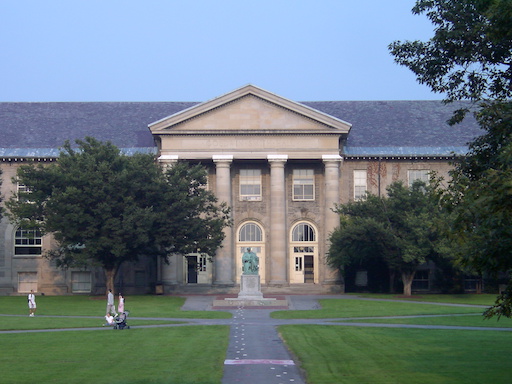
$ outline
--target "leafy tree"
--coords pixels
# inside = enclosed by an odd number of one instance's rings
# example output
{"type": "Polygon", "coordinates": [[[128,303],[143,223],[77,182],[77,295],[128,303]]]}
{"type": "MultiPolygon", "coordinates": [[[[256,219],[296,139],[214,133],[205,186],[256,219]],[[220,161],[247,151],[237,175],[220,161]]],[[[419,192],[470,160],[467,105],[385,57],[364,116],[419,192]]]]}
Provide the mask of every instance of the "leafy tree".
{"type": "MultiPolygon", "coordinates": [[[[471,267],[480,273],[487,273],[496,278],[500,272],[512,271],[512,124],[512,104],[500,103],[483,109],[479,116],[480,123],[488,133],[471,143],[469,155],[459,161],[451,174],[453,178],[445,197],[447,206],[452,210],[455,219],[451,227],[452,237],[456,241],[460,259],[465,266],[471,267]]],[[[512,284],[510,278],[507,290],[497,298],[495,305],[486,312],[486,316],[501,316],[512,317],[512,284]]]]}
{"type": "MultiPolygon", "coordinates": [[[[476,118],[486,133],[472,142],[468,155],[457,163],[453,172],[447,201],[456,219],[452,232],[453,240],[459,244],[460,256],[464,265],[479,272],[494,274],[511,270],[510,259],[512,247],[506,236],[512,223],[512,211],[504,198],[508,197],[508,171],[510,167],[510,149],[512,133],[512,105],[510,101],[512,94],[512,0],[418,0],[412,11],[417,14],[425,13],[435,26],[435,36],[427,42],[394,42],[389,47],[397,62],[408,67],[415,73],[419,82],[427,85],[435,92],[446,93],[446,101],[469,100],[480,102],[476,118]]],[[[499,315],[512,316],[512,278],[509,282],[506,292],[498,297],[494,306],[487,311],[487,316],[499,315]]],[[[468,111],[464,108],[457,111],[450,122],[454,123],[462,120],[468,111]]]]}
{"type": "MultiPolygon", "coordinates": [[[[425,14],[435,27],[434,35],[428,42],[416,41],[394,41],[388,48],[398,64],[407,66],[416,76],[419,83],[428,85],[434,92],[446,94],[446,101],[465,100],[508,100],[512,95],[512,0],[418,0],[412,11],[415,15],[425,14]]],[[[453,122],[461,120],[467,111],[464,107],[454,117],[453,122]]]]}
{"type": "Polygon", "coordinates": [[[135,261],[142,257],[161,257],[165,259],[172,253],[187,253],[198,249],[212,256],[223,240],[223,228],[229,224],[229,211],[225,205],[219,205],[213,194],[205,189],[206,173],[202,166],[179,163],[165,172],[155,163],[154,156],[143,154],[128,156],[121,154],[119,149],[110,143],[102,143],[92,138],[87,138],[83,141],[78,140],[76,150],[67,141],[61,151],[58,163],[46,166],[29,164],[19,168],[16,180],[28,187],[28,192],[17,194],[7,202],[11,219],[23,226],[39,227],[44,233],[52,233],[59,246],[45,255],[62,267],[102,266],[105,271],[108,289],[113,289],[115,275],[122,263],[135,261]]]}
{"type": "Polygon", "coordinates": [[[436,187],[428,186],[421,182],[417,181],[409,188],[405,187],[402,182],[395,182],[387,188],[387,197],[380,197],[369,193],[365,200],[352,202],[339,206],[337,211],[341,216],[341,224],[331,235],[331,245],[328,257],[328,262],[331,266],[341,270],[352,263],[367,263],[374,259],[383,258],[391,271],[400,273],[404,287],[403,294],[410,297],[413,278],[418,266],[440,254],[440,249],[436,244],[441,236],[438,230],[441,214],[439,203],[439,194],[436,187]]]}

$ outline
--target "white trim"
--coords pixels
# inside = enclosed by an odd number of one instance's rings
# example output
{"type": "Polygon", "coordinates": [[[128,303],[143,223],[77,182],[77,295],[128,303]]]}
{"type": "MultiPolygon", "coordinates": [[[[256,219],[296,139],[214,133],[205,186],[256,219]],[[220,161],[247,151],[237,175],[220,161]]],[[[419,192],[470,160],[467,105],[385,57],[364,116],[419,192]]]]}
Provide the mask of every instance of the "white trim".
{"type": "Polygon", "coordinates": [[[288,155],[267,155],[267,160],[270,161],[287,161],[288,159],[288,155]]]}

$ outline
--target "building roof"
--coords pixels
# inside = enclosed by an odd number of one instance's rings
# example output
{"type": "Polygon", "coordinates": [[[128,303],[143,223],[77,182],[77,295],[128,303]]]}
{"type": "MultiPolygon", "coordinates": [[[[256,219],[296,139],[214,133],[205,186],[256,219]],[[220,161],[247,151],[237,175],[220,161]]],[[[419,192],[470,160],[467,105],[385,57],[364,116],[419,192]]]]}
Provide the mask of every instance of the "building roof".
{"type": "MultiPolygon", "coordinates": [[[[5,103],[0,103],[0,157],[7,157],[55,157],[58,153],[57,149],[67,140],[72,142],[90,135],[102,141],[109,141],[128,152],[139,151],[155,151],[156,146],[148,126],[153,123],[198,104],[194,102],[68,102],[28,103],[5,103]]],[[[473,118],[469,117],[461,124],[451,127],[446,122],[457,105],[446,105],[439,101],[322,101],[300,103],[353,125],[343,151],[352,155],[365,154],[370,155],[404,153],[444,154],[451,150],[462,151],[467,147],[467,143],[482,132],[473,118]]]]}

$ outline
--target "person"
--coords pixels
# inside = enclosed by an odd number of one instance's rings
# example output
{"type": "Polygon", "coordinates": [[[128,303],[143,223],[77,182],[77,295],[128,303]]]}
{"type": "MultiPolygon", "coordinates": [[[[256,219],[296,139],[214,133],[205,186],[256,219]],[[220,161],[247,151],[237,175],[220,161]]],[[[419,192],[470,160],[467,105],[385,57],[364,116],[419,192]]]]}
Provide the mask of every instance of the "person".
{"type": "Polygon", "coordinates": [[[257,255],[253,252],[252,252],[250,246],[244,254],[243,253],[242,260],[243,265],[242,267],[244,276],[245,275],[256,275],[258,274],[259,266],[259,259],[257,255]]]}
{"type": "Polygon", "coordinates": [[[121,293],[119,293],[118,310],[118,311],[120,314],[124,313],[124,298],[121,293]]]}
{"type": "Polygon", "coordinates": [[[28,297],[29,316],[34,318],[36,310],[36,306],[35,295],[33,290],[31,290],[29,295],[28,296],[28,297]]]}
{"type": "Polygon", "coordinates": [[[106,325],[114,325],[115,323],[114,317],[113,317],[110,313],[105,316],[106,321],[106,325]]]}
{"type": "Polygon", "coordinates": [[[109,289],[109,292],[107,298],[107,302],[106,315],[112,314],[116,314],[115,309],[114,296],[111,289],[109,289]]]}

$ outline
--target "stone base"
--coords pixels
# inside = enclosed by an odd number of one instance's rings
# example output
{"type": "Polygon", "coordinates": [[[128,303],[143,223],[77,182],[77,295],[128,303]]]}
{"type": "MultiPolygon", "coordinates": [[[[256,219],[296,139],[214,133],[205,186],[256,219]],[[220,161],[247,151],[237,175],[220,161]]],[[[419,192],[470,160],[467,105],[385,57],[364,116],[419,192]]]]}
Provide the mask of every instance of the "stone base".
{"type": "Polygon", "coordinates": [[[241,275],[240,291],[237,298],[226,298],[223,300],[214,300],[213,307],[237,307],[241,306],[250,307],[260,307],[264,306],[281,307],[288,305],[287,300],[278,300],[274,298],[264,298],[261,291],[260,276],[258,275],[241,275]]]}
{"type": "Polygon", "coordinates": [[[258,275],[242,275],[240,285],[240,292],[238,296],[238,300],[246,300],[263,299],[263,295],[261,291],[260,276],[258,275]]]}
{"type": "Polygon", "coordinates": [[[257,300],[243,300],[236,298],[227,298],[223,300],[213,300],[213,307],[227,307],[231,308],[244,307],[288,307],[288,300],[280,300],[273,298],[265,298],[257,300]]]}

